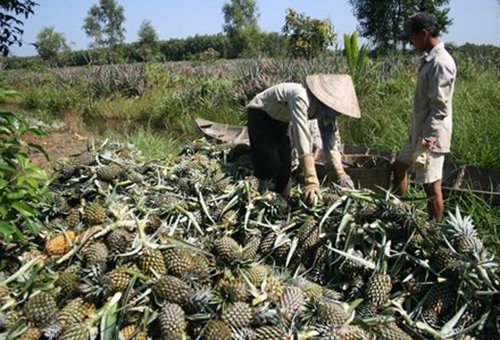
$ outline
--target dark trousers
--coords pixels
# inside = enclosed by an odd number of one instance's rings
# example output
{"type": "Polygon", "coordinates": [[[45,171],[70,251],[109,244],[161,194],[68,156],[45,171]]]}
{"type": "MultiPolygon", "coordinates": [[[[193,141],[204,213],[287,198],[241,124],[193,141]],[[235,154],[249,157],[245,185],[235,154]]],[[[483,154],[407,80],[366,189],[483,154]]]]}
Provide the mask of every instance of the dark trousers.
{"type": "Polygon", "coordinates": [[[275,191],[284,195],[289,195],[289,184],[291,172],[291,147],[290,138],[288,134],[288,123],[278,121],[272,118],[264,111],[256,109],[248,109],[247,114],[247,124],[250,142],[251,155],[254,167],[254,172],[256,177],[261,180],[272,180],[275,185],[275,191]]]}

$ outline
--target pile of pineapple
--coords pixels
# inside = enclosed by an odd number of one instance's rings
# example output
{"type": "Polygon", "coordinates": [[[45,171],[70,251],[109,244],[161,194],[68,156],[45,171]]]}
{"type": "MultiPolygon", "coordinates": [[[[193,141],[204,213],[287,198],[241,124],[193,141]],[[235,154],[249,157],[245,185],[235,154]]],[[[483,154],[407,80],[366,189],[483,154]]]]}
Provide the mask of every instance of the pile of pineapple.
{"type": "Polygon", "coordinates": [[[302,202],[302,188],[299,182],[294,184],[290,198],[286,199],[262,188],[252,175],[251,164],[246,146],[227,147],[202,140],[187,146],[180,156],[167,160],[145,160],[132,146],[107,142],[56,164],[51,187],[54,199],[42,207],[47,228],[41,235],[14,247],[3,246],[0,262],[0,337],[16,339],[204,339],[421,339],[440,338],[467,339],[500,336],[500,263],[479,239],[472,218],[454,209],[443,224],[428,223],[422,210],[389,194],[381,195],[359,190],[346,191],[326,184],[322,187],[324,199],[320,205],[309,207],[302,202]]]}

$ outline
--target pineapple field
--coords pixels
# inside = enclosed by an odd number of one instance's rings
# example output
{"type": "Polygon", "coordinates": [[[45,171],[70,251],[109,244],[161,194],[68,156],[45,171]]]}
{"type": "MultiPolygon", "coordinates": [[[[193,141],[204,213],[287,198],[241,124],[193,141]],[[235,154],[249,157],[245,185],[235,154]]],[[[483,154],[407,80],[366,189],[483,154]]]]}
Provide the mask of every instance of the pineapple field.
{"type": "Polygon", "coordinates": [[[268,191],[259,192],[246,145],[215,144],[201,138],[185,145],[177,156],[166,159],[144,157],[133,145],[116,142],[91,143],[77,155],[51,163],[52,179],[48,188],[52,198],[40,206],[42,220],[47,227],[37,234],[25,236],[24,242],[1,244],[0,268],[0,337],[10,339],[277,339],[477,339],[500,337],[500,263],[495,253],[479,238],[474,218],[457,207],[447,206],[448,216],[443,223],[428,222],[426,212],[412,201],[402,201],[389,193],[379,194],[366,190],[344,190],[334,184],[323,184],[323,202],[313,207],[303,204],[301,183],[295,178],[289,200],[268,191]]]}

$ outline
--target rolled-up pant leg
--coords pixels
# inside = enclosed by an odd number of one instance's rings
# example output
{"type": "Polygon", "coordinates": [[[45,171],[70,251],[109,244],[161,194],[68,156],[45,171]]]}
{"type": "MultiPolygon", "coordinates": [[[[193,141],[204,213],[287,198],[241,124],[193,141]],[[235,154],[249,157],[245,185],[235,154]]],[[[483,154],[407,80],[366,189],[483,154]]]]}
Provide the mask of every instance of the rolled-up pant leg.
{"type": "Polygon", "coordinates": [[[288,134],[288,123],[284,123],[271,118],[265,111],[254,109],[249,109],[247,113],[248,119],[247,125],[249,134],[251,154],[254,167],[255,176],[261,180],[272,180],[275,185],[275,191],[279,193],[286,194],[290,177],[291,165],[291,149],[290,140],[288,134]]]}

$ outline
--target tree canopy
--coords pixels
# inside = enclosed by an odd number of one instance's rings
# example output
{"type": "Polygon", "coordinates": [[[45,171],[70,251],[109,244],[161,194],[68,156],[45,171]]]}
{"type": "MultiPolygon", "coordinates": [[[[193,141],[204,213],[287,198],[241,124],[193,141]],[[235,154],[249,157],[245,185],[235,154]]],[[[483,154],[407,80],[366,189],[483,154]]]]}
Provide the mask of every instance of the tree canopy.
{"type": "Polygon", "coordinates": [[[7,55],[9,54],[10,48],[13,44],[22,45],[23,24],[23,16],[25,20],[30,15],[34,15],[34,6],[39,5],[35,2],[30,0],[2,0],[0,3],[0,53],[7,55]]]}
{"type": "Polygon", "coordinates": [[[230,47],[228,53],[230,58],[245,57],[253,56],[259,49],[259,42],[261,37],[261,33],[257,23],[258,15],[257,5],[255,0],[232,0],[229,2],[224,4],[222,10],[224,17],[224,22],[223,29],[228,38],[230,47]]]}
{"type": "Polygon", "coordinates": [[[98,47],[112,47],[124,41],[125,34],[124,21],[125,23],[124,8],[115,0],[100,0],[98,5],[94,5],[89,9],[87,17],[85,18],[83,28],[88,36],[94,40],[93,46],[98,47]]]}
{"type": "Polygon", "coordinates": [[[63,34],[59,32],[56,32],[54,26],[48,26],[50,27],[45,27],[37,34],[36,47],[38,53],[42,59],[47,61],[52,62],[56,61],[59,53],[69,50],[69,48],[65,38],[63,34]]]}

